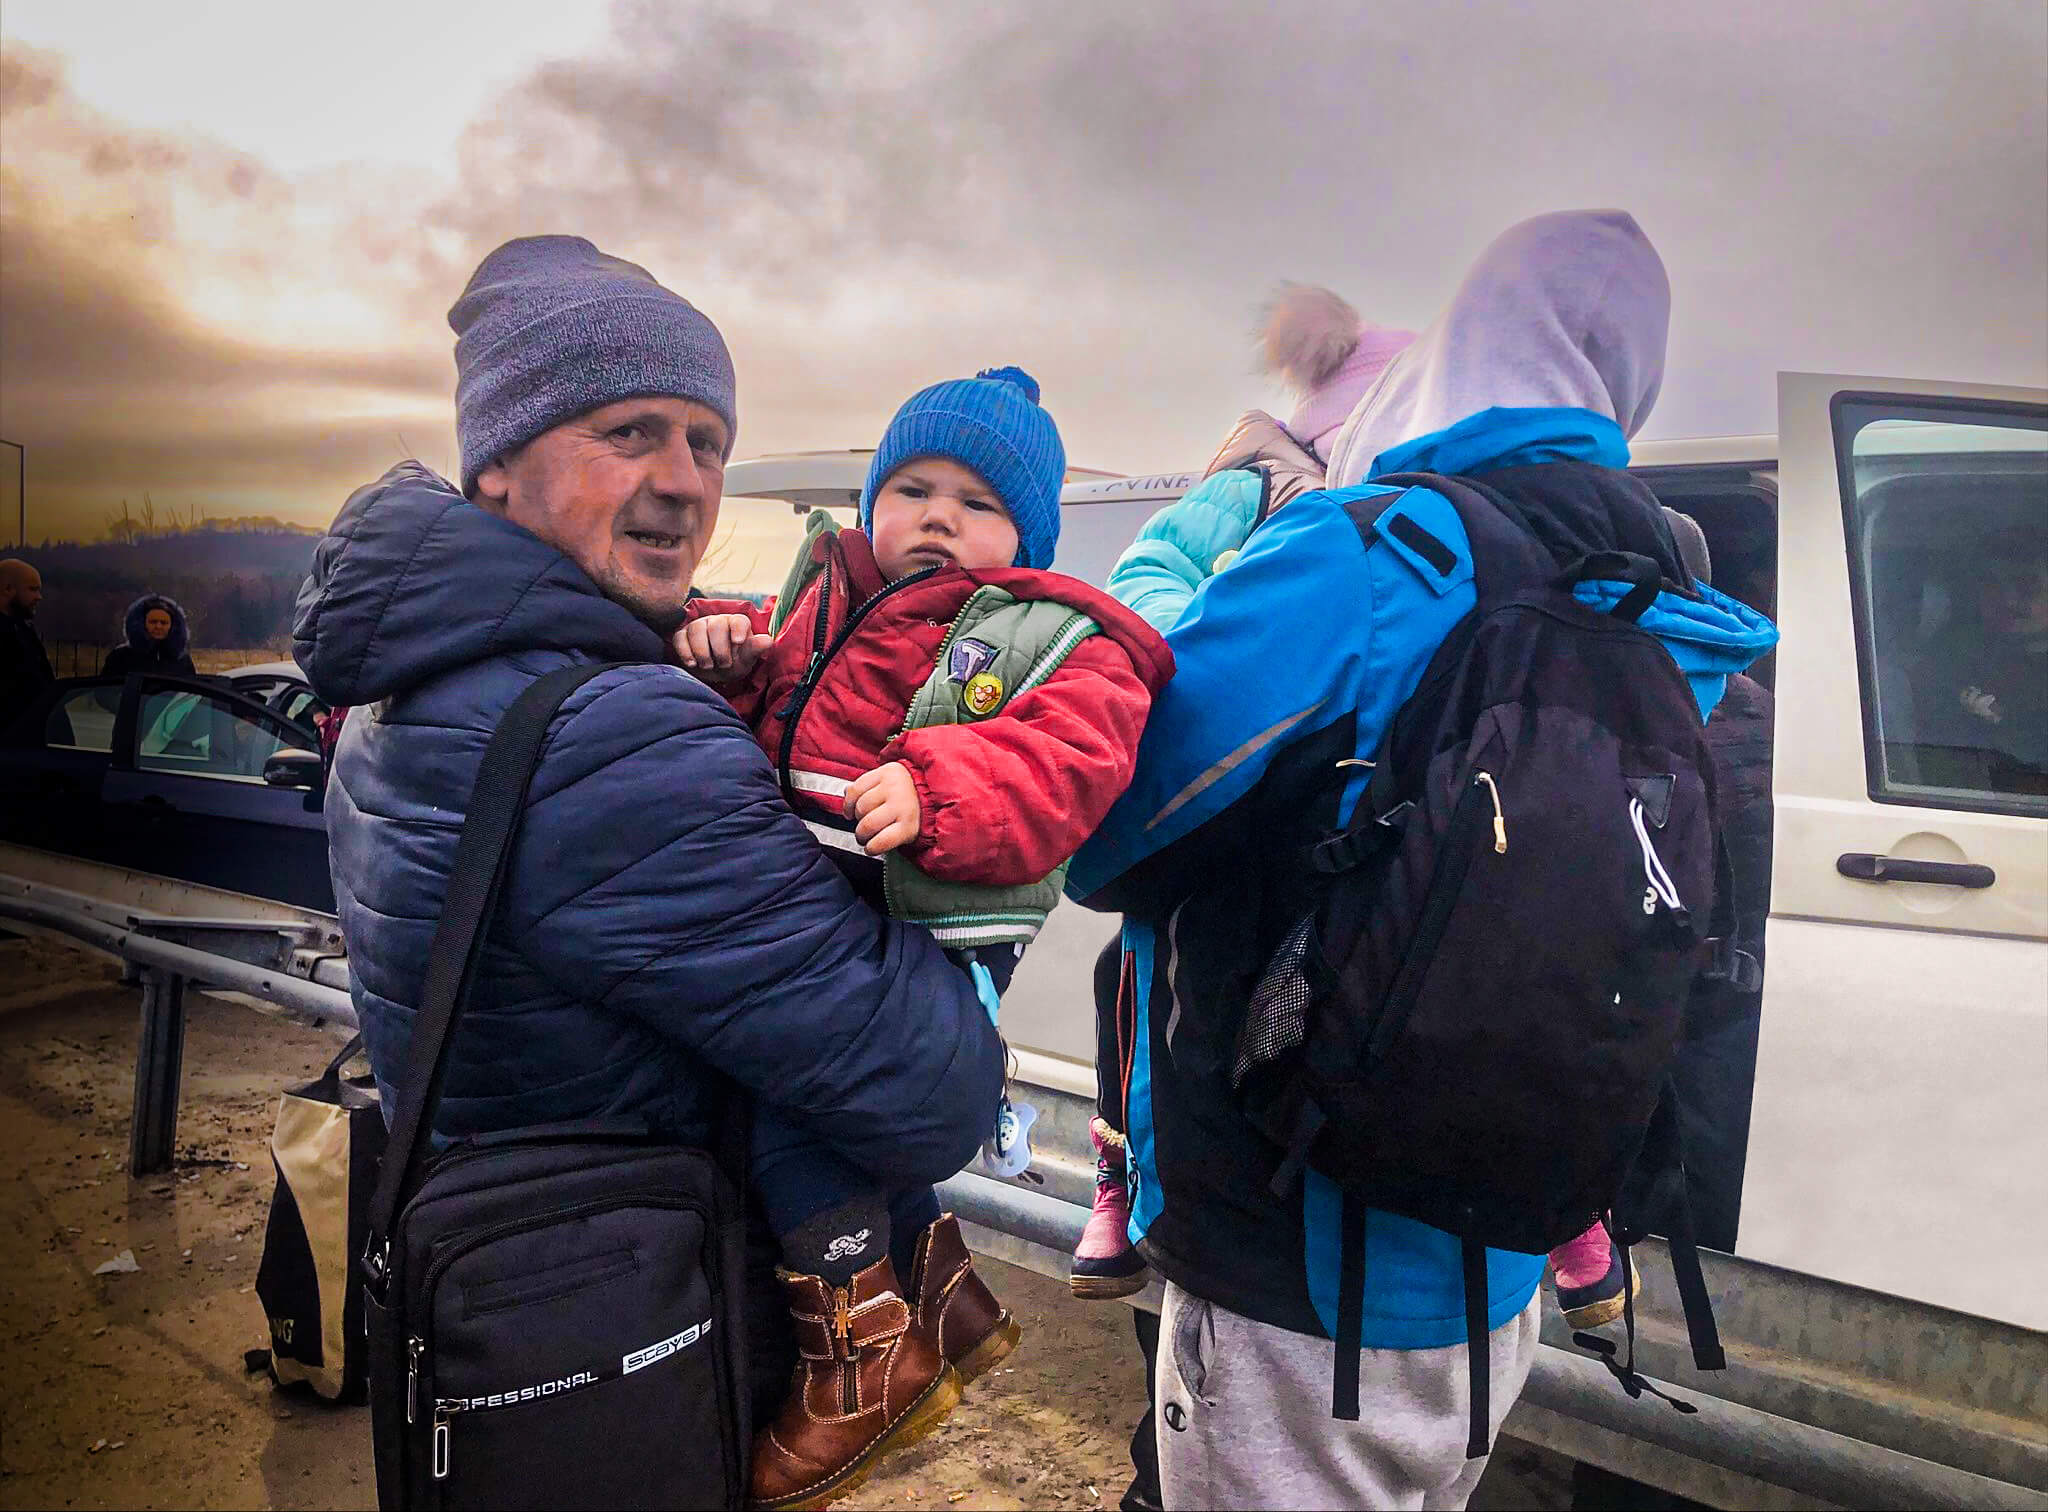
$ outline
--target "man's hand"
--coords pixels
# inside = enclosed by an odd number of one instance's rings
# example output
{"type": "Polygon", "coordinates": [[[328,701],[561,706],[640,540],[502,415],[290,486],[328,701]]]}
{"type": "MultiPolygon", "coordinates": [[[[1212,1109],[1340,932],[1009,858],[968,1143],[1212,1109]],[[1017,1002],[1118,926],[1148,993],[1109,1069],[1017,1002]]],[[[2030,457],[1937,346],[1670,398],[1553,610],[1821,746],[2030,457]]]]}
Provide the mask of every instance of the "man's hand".
{"type": "Polygon", "coordinates": [[[844,815],[857,823],[855,834],[868,855],[879,856],[913,841],[920,832],[922,815],[915,784],[908,769],[901,762],[893,762],[863,774],[849,785],[844,798],[844,815]]]}
{"type": "Polygon", "coordinates": [[[673,646],[680,665],[710,682],[736,681],[747,677],[774,642],[770,635],[754,633],[751,622],[745,614],[708,614],[686,624],[673,638],[673,646]]]}

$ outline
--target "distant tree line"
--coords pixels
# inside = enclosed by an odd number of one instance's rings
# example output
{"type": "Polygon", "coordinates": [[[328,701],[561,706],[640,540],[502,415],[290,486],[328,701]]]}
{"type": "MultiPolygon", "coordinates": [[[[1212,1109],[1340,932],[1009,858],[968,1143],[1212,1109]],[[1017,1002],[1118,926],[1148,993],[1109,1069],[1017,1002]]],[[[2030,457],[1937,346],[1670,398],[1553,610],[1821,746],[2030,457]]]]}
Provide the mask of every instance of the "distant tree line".
{"type": "MultiPolygon", "coordinates": [[[[161,593],[178,601],[189,617],[193,648],[234,650],[280,647],[289,641],[292,613],[321,531],[266,517],[205,518],[162,515],[146,499],[142,513],[109,515],[106,539],[89,542],[48,542],[22,553],[42,574],[46,593],[36,620],[45,641],[108,648],[121,640],[127,606],[144,593],[161,593]]],[[[705,585],[713,597],[744,597],[759,603],[773,602],[770,595],[705,585]]],[[[723,551],[715,547],[703,564],[706,577],[723,570],[723,551]]]]}
{"type": "Polygon", "coordinates": [[[270,519],[157,520],[151,510],[143,518],[123,515],[110,522],[110,540],[83,543],[47,543],[23,553],[43,576],[45,596],[36,621],[45,641],[113,645],[122,638],[126,607],[145,592],[175,598],[188,615],[194,648],[247,649],[278,645],[289,638],[292,611],[320,534],[270,519]]]}

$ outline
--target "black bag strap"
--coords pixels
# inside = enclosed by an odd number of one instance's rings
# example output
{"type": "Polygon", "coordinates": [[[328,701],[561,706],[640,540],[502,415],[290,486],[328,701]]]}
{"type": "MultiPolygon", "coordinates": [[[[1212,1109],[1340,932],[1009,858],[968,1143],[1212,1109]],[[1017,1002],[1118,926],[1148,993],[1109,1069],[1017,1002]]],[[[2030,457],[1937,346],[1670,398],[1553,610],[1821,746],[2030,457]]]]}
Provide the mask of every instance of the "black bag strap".
{"type": "Polygon", "coordinates": [[[359,1030],[337,1053],[316,1080],[315,1085],[339,1084],[342,1067],[363,1050],[363,1037],[359,1030]]]}
{"type": "Polygon", "coordinates": [[[1490,1451],[1490,1331],[1488,1327],[1488,1274],[1486,1246],[1478,1240],[1468,1237],[1460,1239],[1462,1281],[1466,1319],[1469,1404],[1468,1459],[1485,1457],[1490,1451]]]}
{"type": "Polygon", "coordinates": [[[1717,827],[1714,838],[1715,896],[1708,927],[1707,956],[1704,974],[1708,980],[1723,983],[1737,992],[1751,994],[1759,992],[1762,984],[1762,967],[1756,955],[1741,948],[1732,862],[1721,830],[1717,827]]]}
{"type": "Polygon", "coordinates": [[[371,1284],[380,1285],[388,1269],[389,1239],[407,1185],[426,1154],[445,1075],[448,1048],[468,995],[500,893],[531,780],[550,724],[559,707],[575,689],[616,663],[568,665],[540,676],[517,697],[493,733],[484,752],[457,847],[443,907],[434,934],[390,1136],[369,1211],[368,1241],[363,1259],[371,1284]]]}
{"type": "Polygon", "coordinates": [[[1651,606],[1662,589],[1663,583],[1660,566],[1648,557],[1624,551],[1605,551],[1587,555],[1567,569],[1559,581],[1559,586],[1569,589],[1582,583],[1598,581],[1628,582],[1629,590],[1610,611],[1613,617],[1635,624],[1651,606]]]}
{"type": "Polygon", "coordinates": [[[1631,1249],[1657,1227],[1664,1229],[1696,1369],[1704,1371],[1727,1367],[1698,1253],[1684,1167],[1675,1085],[1667,1079],[1648,1125],[1622,1198],[1607,1218],[1610,1237],[1620,1252],[1624,1284],[1625,1359],[1619,1359],[1612,1341],[1584,1332],[1573,1333],[1573,1342],[1599,1357],[1632,1399],[1646,1393],[1661,1398],[1682,1414],[1693,1414],[1697,1407],[1659,1390],[1635,1370],[1635,1322],[1631,1249]]]}
{"type": "Polygon", "coordinates": [[[1360,1402],[1363,1322],[1366,1272],[1367,1212],[1364,1202],[1347,1191],[1340,1203],[1340,1252],[1333,1383],[1332,1418],[1355,1423],[1360,1417],[1360,1402]]]}

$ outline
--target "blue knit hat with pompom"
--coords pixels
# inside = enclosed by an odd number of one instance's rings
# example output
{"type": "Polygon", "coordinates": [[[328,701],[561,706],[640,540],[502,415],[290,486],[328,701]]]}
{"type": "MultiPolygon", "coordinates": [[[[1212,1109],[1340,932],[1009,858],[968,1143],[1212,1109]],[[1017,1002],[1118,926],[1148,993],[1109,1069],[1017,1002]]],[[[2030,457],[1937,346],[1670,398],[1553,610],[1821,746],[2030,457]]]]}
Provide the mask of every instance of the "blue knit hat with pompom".
{"type": "Polygon", "coordinates": [[[899,467],[923,457],[943,457],[972,469],[991,487],[1007,510],[1020,540],[1015,566],[1043,569],[1052,565],[1060,529],[1059,499],[1066,468],[1064,447],[1053,419],[1039,404],[1039,385],[1028,373],[1014,366],[982,370],[974,378],[941,382],[917,393],[900,407],[877,448],[861,498],[860,517],[863,529],[872,530],[873,499],[899,467]]]}

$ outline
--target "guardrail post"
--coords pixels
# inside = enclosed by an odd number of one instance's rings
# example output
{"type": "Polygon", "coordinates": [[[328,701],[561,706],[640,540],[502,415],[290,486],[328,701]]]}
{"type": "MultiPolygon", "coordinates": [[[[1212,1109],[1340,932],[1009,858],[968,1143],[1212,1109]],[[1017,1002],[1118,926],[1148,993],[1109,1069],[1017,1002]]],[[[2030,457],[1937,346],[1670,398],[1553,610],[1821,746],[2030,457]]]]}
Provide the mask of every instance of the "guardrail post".
{"type": "Polygon", "coordinates": [[[185,1036],[185,978],[176,972],[144,967],[139,1039],[135,1070],[129,1169],[135,1177],[169,1170],[173,1159],[185,1036]]]}

